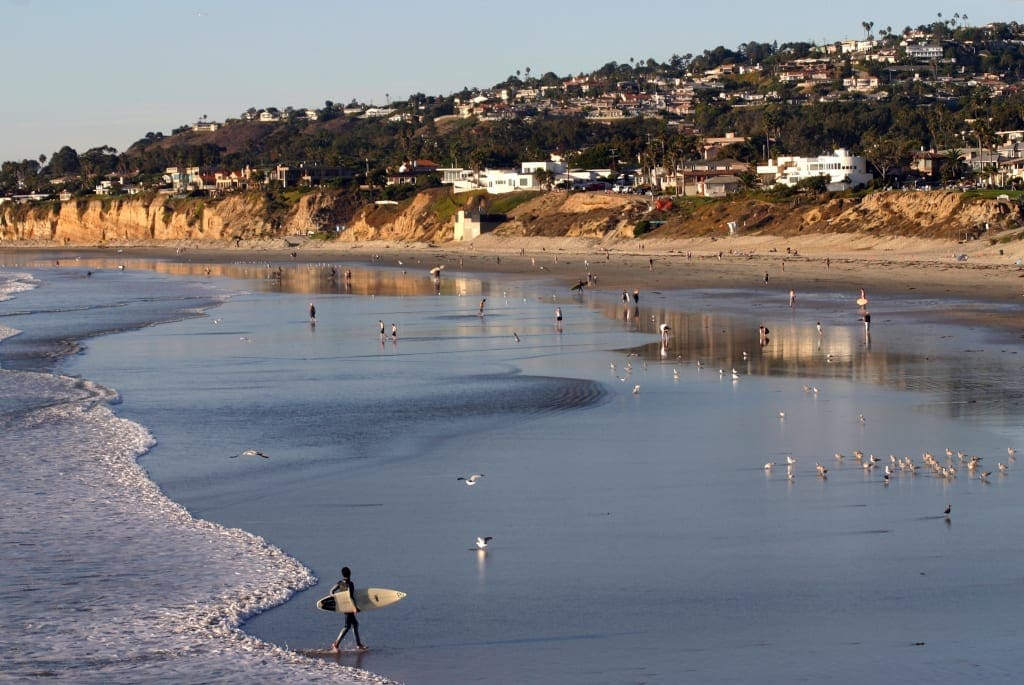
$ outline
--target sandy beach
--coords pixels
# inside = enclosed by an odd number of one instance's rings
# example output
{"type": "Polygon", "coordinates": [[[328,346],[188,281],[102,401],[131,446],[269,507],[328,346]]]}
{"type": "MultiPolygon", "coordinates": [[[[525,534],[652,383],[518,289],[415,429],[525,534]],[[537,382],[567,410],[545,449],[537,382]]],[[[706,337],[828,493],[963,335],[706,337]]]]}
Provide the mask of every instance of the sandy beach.
{"type": "Polygon", "coordinates": [[[442,264],[451,273],[461,271],[544,276],[574,284],[591,273],[597,276],[592,288],[614,290],[638,288],[643,291],[700,287],[727,288],[763,286],[766,273],[769,288],[781,291],[835,291],[864,289],[869,293],[892,294],[909,293],[933,297],[961,297],[1002,303],[1019,302],[1024,294],[1024,269],[1016,262],[1024,256],[1024,244],[993,245],[981,240],[966,243],[898,237],[882,238],[841,234],[793,237],[747,236],[713,239],[608,241],[580,238],[515,238],[486,235],[467,243],[363,242],[309,241],[293,246],[282,240],[222,244],[212,243],[128,244],[99,247],[50,247],[34,243],[0,249],[14,255],[20,250],[44,250],[59,253],[110,253],[121,249],[125,255],[199,263],[266,262],[282,263],[375,262],[379,265],[428,270],[442,264]]]}

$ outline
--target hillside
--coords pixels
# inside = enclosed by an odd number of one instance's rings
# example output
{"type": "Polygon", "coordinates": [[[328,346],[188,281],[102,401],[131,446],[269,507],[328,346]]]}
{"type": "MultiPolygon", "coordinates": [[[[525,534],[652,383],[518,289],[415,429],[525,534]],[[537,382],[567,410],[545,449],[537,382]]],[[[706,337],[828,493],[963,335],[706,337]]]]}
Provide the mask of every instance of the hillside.
{"type": "Polygon", "coordinates": [[[585,238],[611,242],[634,239],[636,225],[650,222],[643,239],[677,239],[728,235],[728,223],[735,222],[735,231],[747,235],[853,234],[955,240],[981,236],[987,224],[990,236],[1018,237],[1022,223],[1020,206],[1014,202],[969,197],[957,192],[874,192],[861,198],[803,197],[775,203],[753,196],[726,199],[676,198],[671,209],[655,210],[651,198],[601,193],[548,193],[517,196],[452,195],[444,189],[427,190],[397,205],[348,207],[348,194],[319,190],[295,198],[291,204],[275,203],[262,194],[236,194],[217,201],[194,199],[173,200],[165,196],[6,206],[0,207],[0,244],[96,245],[147,242],[239,243],[244,241],[305,238],[319,226],[345,225],[335,241],[346,243],[374,240],[437,243],[452,241],[454,213],[460,208],[472,209],[483,203],[485,211],[502,211],[509,218],[494,231],[494,238],[509,237],[585,238]]]}

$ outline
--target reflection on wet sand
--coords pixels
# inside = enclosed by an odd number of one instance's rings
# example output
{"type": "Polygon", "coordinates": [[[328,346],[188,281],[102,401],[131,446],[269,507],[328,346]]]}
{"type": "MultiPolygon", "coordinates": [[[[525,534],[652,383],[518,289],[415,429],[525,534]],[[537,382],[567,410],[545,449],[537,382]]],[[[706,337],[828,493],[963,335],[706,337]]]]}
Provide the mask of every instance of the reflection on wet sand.
{"type": "Polygon", "coordinates": [[[651,335],[649,343],[630,350],[646,360],[696,367],[702,363],[712,368],[736,368],[741,375],[810,377],[870,383],[902,390],[934,393],[942,397],[933,407],[947,415],[986,414],[991,421],[1024,405],[1024,386],[1012,370],[1012,358],[1004,363],[980,356],[965,355],[954,347],[946,349],[923,345],[894,329],[883,341],[866,339],[863,325],[853,318],[850,325],[831,325],[820,335],[814,321],[804,323],[771,318],[765,344],[759,338],[758,321],[742,315],[636,307],[625,310],[619,302],[591,302],[606,317],[621,320],[627,329],[651,335]],[[671,327],[670,335],[663,342],[660,330],[661,323],[671,327]]]}
{"type": "Polygon", "coordinates": [[[230,278],[250,281],[253,289],[257,291],[316,294],[341,294],[391,296],[448,295],[476,295],[484,290],[482,279],[460,276],[449,271],[433,275],[427,267],[412,266],[408,268],[377,266],[359,268],[339,263],[270,262],[264,261],[215,263],[161,260],[148,257],[131,257],[126,253],[112,252],[108,255],[79,256],[60,254],[33,255],[23,252],[0,255],[0,264],[7,266],[26,265],[51,267],[56,257],[64,268],[90,269],[95,275],[122,269],[148,270],[167,275],[203,278],[230,278]]]}

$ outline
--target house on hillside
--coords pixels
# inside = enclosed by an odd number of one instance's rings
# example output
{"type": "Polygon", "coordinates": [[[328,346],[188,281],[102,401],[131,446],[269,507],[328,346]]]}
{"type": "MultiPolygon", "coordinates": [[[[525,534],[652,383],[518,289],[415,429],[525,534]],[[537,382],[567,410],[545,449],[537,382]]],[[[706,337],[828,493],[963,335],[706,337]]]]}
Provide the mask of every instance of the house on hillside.
{"type": "Polygon", "coordinates": [[[708,195],[709,191],[727,194],[738,191],[742,185],[738,175],[750,170],[750,164],[731,158],[692,160],[681,162],[673,174],[666,175],[663,185],[675,186],[677,195],[700,196],[708,195]],[[725,181],[714,181],[719,177],[726,177],[725,181]],[[733,183],[731,179],[735,179],[740,184],[733,183]]]}
{"type": "Polygon", "coordinates": [[[424,183],[426,176],[439,172],[440,166],[434,162],[429,160],[414,160],[410,162],[403,162],[394,173],[389,168],[386,178],[386,185],[421,185],[424,183]]]}
{"type": "Polygon", "coordinates": [[[355,177],[351,170],[342,167],[330,166],[307,166],[301,165],[297,167],[285,165],[278,165],[271,173],[270,178],[281,183],[282,188],[294,187],[299,185],[310,186],[320,185],[325,181],[333,179],[349,180],[355,177]]]}
{"type": "Polygon", "coordinates": [[[845,190],[867,185],[874,177],[867,171],[865,158],[852,155],[844,148],[836,148],[832,154],[815,157],[780,156],[765,165],[758,165],[755,172],[765,185],[779,184],[794,187],[801,181],[821,176],[826,178],[830,191],[845,190]]]}
{"type": "Polygon", "coordinates": [[[845,148],[839,147],[830,155],[821,155],[817,157],[779,157],[764,165],[758,165],[757,170],[758,177],[767,185],[781,184],[791,186],[797,185],[800,181],[821,176],[825,177],[829,190],[845,190],[869,183],[873,177],[867,170],[867,161],[862,157],[851,155],[845,148]]]}

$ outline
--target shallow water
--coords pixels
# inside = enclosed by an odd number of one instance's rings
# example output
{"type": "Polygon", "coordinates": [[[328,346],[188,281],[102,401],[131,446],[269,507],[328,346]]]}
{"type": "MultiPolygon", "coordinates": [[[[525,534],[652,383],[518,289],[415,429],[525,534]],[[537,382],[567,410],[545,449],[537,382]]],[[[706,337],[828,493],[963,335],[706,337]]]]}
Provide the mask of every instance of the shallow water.
{"type": "MultiPolygon", "coordinates": [[[[198,520],[161,493],[135,461],[154,441],[147,429],[111,413],[120,400],[116,392],[89,381],[36,371],[0,370],[0,461],[4,469],[0,492],[6,513],[0,520],[0,542],[4,551],[0,574],[0,624],[4,637],[0,663],[3,679],[19,682],[44,678],[80,683],[195,682],[236,682],[266,679],[293,682],[320,682],[339,673],[241,633],[236,627],[243,618],[278,603],[315,581],[308,569],[250,533],[198,520]]],[[[155,311],[175,319],[192,311],[198,299],[213,303],[208,290],[138,274],[118,274],[122,292],[99,285],[86,292],[74,273],[40,273],[38,279],[0,271],[0,338],[11,336],[0,347],[2,363],[47,369],[59,361],[59,351],[73,349],[62,336],[84,337],[153,320],[155,311]],[[137,319],[126,313],[145,300],[147,315],[137,319]]],[[[374,682],[382,679],[352,672],[347,679],[374,682]]]]}
{"type": "Polygon", "coordinates": [[[587,293],[577,300],[552,284],[446,276],[439,297],[429,280],[383,268],[360,292],[268,285],[262,277],[205,316],[93,340],[61,369],[119,391],[118,415],[146,426],[159,441],[140,461],[166,494],[197,517],[260,535],[309,568],[323,582],[245,623],[247,632],[297,650],[325,647],[340,628],[340,617],[312,608],[345,563],[358,584],[400,588],[410,596],[394,607],[360,616],[362,635],[372,651],[336,659],[408,683],[493,682],[791,682],[795,680],[914,682],[927,678],[1010,680],[1022,664],[1013,640],[1022,559],[1012,521],[1020,493],[1015,466],[984,481],[962,467],[954,480],[901,472],[882,483],[882,463],[868,473],[852,453],[920,458],[927,449],[945,464],[947,447],[982,456],[986,471],[1021,442],[1019,346],[982,329],[933,322],[932,303],[912,300],[875,301],[870,345],[845,294],[805,295],[793,311],[776,292],[643,293],[641,310],[623,312],[615,294],[587,293]],[[377,319],[400,326],[398,343],[377,339],[377,319]],[[495,536],[487,553],[469,550],[477,534],[495,536]],[[674,328],[664,351],[655,331],[662,320],[674,328]],[[487,476],[471,489],[455,479],[473,471],[487,476]],[[248,448],[261,449],[271,458],[230,458],[248,448]],[[769,345],[758,345],[757,324],[771,328],[769,345]],[[782,464],[788,454],[798,459],[791,482],[782,464]],[[315,328],[305,318],[310,298],[319,310],[315,328]],[[554,306],[565,313],[564,331],[554,330],[554,306]],[[816,461],[830,469],[825,480],[816,476],[816,461]],[[484,294],[489,299],[483,319],[476,308],[484,294]]]}

